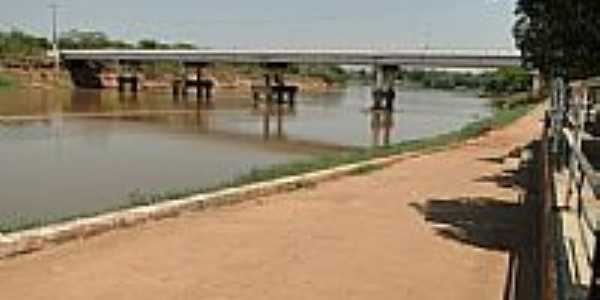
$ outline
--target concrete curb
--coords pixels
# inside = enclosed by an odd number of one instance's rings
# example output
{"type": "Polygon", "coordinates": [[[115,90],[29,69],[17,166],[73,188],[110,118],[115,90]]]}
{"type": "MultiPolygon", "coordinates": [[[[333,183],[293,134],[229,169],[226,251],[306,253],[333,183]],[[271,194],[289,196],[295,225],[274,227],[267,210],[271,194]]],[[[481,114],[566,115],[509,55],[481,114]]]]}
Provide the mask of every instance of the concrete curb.
{"type": "Polygon", "coordinates": [[[317,183],[329,181],[351,174],[366,167],[386,167],[400,161],[425,155],[430,152],[414,152],[391,156],[314,172],[301,175],[282,178],[266,182],[257,183],[235,188],[230,188],[212,193],[195,195],[188,198],[163,202],[155,205],[139,207],[103,214],[95,217],[85,218],[14,233],[4,235],[0,234],[0,260],[38,251],[53,245],[60,244],[72,240],[89,238],[113,230],[135,226],[149,222],[178,216],[182,213],[226,206],[257,198],[297,190],[316,185],[317,183]]]}

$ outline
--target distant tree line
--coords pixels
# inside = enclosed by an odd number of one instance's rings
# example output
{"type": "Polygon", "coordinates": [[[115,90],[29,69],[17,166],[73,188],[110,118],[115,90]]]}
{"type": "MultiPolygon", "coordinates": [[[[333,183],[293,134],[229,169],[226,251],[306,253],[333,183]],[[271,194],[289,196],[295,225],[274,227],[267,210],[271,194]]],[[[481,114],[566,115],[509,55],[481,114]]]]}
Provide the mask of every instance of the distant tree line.
{"type": "Polygon", "coordinates": [[[42,38],[19,31],[13,30],[14,31],[6,32],[0,31],[0,58],[6,59],[9,58],[15,58],[38,57],[42,56],[50,47],[50,43],[46,38],[42,38]]]}
{"type": "Polygon", "coordinates": [[[300,76],[319,77],[324,81],[329,84],[340,83],[344,83],[350,79],[350,74],[342,68],[336,65],[294,65],[287,71],[291,74],[302,75],[300,76]]]}
{"type": "Polygon", "coordinates": [[[518,18],[514,26],[513,32],[517,47],[521,50],[528,67],[538,69],[547,77],[554,75],[562,75],[572,78],[582,78],[600,74],[600,21],[600,1],[596,0],[518,0],[516,13],[518,18]]]}
{"type": "Polygon", "coordinates": [[[158,49],[194,49],[197,47],[190,43],[165,43],[152,39],[143,39],[135,43],[130,43],[122,40],[112,39],[102,32],[92,31],[87,31],[71,30],[61,35],[59,42],[60,48],[71,49],[145,49],[149,50],[158,49]]]}
{"type": "MultiPolygon", "coordinates": [[[[106,33],[95,31],[89,31],[71,30],[60,35],[59,44],[60,48],[67,49],[173,49],[193,49],[197,47],[190,43],[166,43],[151,39],[145,39],[141,40],[136,43],[132,43],[121,40],[110,38],[106,33]]],[[[43,59],[46,52],[52,48],[51,41],[44,37],[37,36],[15,29],[10,31],[0,31],[0,59],[8,60],[13,59],[43,59]]]]}
{"type": "Polygon", "coordinates": [[[411,83],[417,83],[426,88],[441,89],[473,89],[492,94],[506,94],[525,91],[529,89],[531,81],[531,77],[527,70],[520,68],[508,67],[510,68],[502,68],[496,71],[485,72],[480,74],[463,72],[432,71],[424,70],[415,70],[403,71],[400,78],[411,83]]]}

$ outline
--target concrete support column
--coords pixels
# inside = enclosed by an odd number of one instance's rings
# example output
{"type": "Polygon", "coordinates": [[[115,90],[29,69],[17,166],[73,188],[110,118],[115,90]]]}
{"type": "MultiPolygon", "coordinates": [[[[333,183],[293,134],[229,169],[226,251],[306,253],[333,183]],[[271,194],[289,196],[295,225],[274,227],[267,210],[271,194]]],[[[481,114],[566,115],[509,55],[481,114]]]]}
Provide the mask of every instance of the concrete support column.
{"type": "Polygon", "coordinates": [[[266,92],[265,95],[265,100],[268,106],[270,107],[271,103],[272,105],[273,95],[273,83],[272,78],[270,73],[264,74],[266,92]]]}
{"type": "Polygon", "coordinates": [[[134,73],[131,78],[130,81],[130,90],[133,94],[137,94],[137,93],[139,89],[139,78],[137,75],[137,73],[134,73]]]}
{"type": "Polygon", "coordinates": [[[125,89],[124,74],[124,66],[119,62],[117,62],[116,65],[117,81],[118,89],[119,93],[124,93],[125,89]]]}
{"type": "Polygon", "coordinates": [[[204,72],[208,64],[202,63],[189,63],[183,65],[181,75],[176,78],[173,83],[173,94],[176,98],[180,94],[187,98],[189,88],[196,88],[196,97],[199,104],[201,100],[205,100],[209,103],[213,96],[214,82],[210,79],[205,78],[204,72]],[[189,69],[194,69],[193,74],[190,79],[189,69]]]}
{"type": "Polygon", "coordinates": [[[203,92],[204,88],[201,83],[203,79],[204,72],[203,67],[197,66],[196,69],[196,96],[197,100],[200,100],[204,98],[203,92]]]}
{"type": "Polygon", "coordinates": [[[181,83],[180,72],[177,72],[177,71],[173,74],[173,78],[171,83],[172,91],[172,95],[174,99],[175,102],[178,102],[180,94],[181,94],[181,83]]]}
{"type": "Polygon", "coordinates": [[[394,107],[394,101],[396,96],[395,89],[395,81],[398,71],[398,66],[392,65],[377,65],[374,67],[375,79],[373,90],[372,92],[373,102],[372,110],[379,110],[384,109],[388,111],[393,111],[394,107]]]}
{"type": "Polygon", "coordinates": [[[129,89],[132,94],[137,94],[140,88],[141,82],[137,65],[129,63],[130,64],[119,62],[117,68],[118,78],[117,76],[118,89],[120,93],[124,93],[126,89],[126,85],[129,85],[129,89]]]}
{"type": "Polygon", "coordinates": [[[289,92],[288,99],[290,108],[294,109],[296,101],[296,97],[297,89],[293,89],[289,92]]]}
{"type": "Polygon", "coordinates": [[[287,85],[284,76],[285,69],[289,66],[284,63],[273,63],[271,64],[266,64],[263,66],[266,70],[264,77],[264,84],[252,87],[253,108],[258,108],[260,101],[264,101],[265,105],[270,105],[274,103],[278,105],[287,105],[291,108],[295,107],[296,95],[298,90],[298,86],[287,85]]]}

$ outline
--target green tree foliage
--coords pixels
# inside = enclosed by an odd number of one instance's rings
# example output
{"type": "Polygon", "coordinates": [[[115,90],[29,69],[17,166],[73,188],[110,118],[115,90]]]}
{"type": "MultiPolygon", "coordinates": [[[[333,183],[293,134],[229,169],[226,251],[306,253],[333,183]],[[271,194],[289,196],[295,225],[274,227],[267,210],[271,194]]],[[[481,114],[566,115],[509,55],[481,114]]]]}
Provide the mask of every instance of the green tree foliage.
{"type": "Polygon", "coordinates": [[[65,33],[61,34],[60,43],[60,47],[64,49],[105,49],[109,48],[122,49],[134,48],[134,46],[123,41],[117,40],[111,40],[104,32],[71,30],[65,33]]]}
{"type": "MultiPolygon", "coordinates": [[[[141,49],[196,49],[195,45],[188,43],[179,43],[169,44],[150,39],[141,40],[136,44],[132,44],[122,40],[112,39],[105,33],[96,31],[92,31],[71,30],[61,34],[59,41],[61,49],[141,49]]],[[[47,50],[51,49],[51,44],[48,39],[28,34],[18,30],[13,30],[9,32],[4,32],[0,31],[0,57],[10,57],[14,58],[18,57],[37,56],[43,55],[47,50]]]]}
{"type": "Polygon", "coordinates": [[[530,85],[531,77],[529,73],[524,68],[507,67],[491,72],[487,72],[479,74],[455,72],[414,70],[403,72],[402,77],[409,82],[419,83],[426,88],[441,89],[453,89],[462,88],[482,90],[487,93],[498,94],[504,94],[516,92],[527,91],[530,85]]]}
{"type": "MultiPolygon", "coordinates": [[[[165,49],[196,49],[195,45],[188,43],[179,43],[169,44],[150,39],[144,39],[135,44],[130,43],[125,41],[111,38],[103,32],[95,31],[71,30],[60,34],[59,44],[61,49],[165,49]]],[[[16,29],[8,32],[0,31],[0,59],[7,61],[18,61],[24,59],[42,60],[46,58],[46,52],[52,48],[51,43],[47,38],[40,37],[20,31],[16,29]]]]}
{"type": "Polygon", "coordinates": [[[513,29],[517,47],[522,51],[525,60],[529,67],[538,69],[547,76],[559,72],[573,78],[590,76],[600,74],[600,33],[600,1],[596,0],[518,0],[516,13],[518,18],[513,29]]]}
{"type": "Polygon", "coordinates": [[[0,32],[0,58],[4,59],[12,57],[19,58],[24,58],[43,55],[46,50],[49,49],[49,43],[47,39],[34,36],[18,30],[13,30],[9,32],[0,32]]]}
{"type": "Polygon", "coordinates": [[[169,50],[167,49],[187,50],[196,49],[195,45],[188,43],[183,43],[181,42],[172,44],[164,43],[158,41],[153,39],[141,39],[137,44],[137,48],[140,49],[154,50],[156,49],[169,50]]]}
{"type": "Polygon", "coordinates": [[[502,68],[495,72],[491,72],[485,73],[479,76],[479,81],[481,86],[485,92],[496,94],[512,93],[516,92],[527,91],[531,83],[531,75],[525,70],[521,68],[508,67],[506,68],[502,68]]]}
{"type": "Polygon", "coordinates": [[[332,65],[297,65],[291,67],[289,71],[290,73],[295,74],[314,77],[319,77],[323,79],[326,83],[331,84],[338,83],[342,83],[346,82],[349,78],[349,74],[342,68],[338,66],[332,65]]]}
{"type": "Polygon", "coordinates": [[[170,49],[170,45],[158,42],[158,41],[151,39],[143,39],[138,42],[137,47],[137,48],[142,49],[148,50],[165,49],[170,49]]]}
{"type": "Polygon", "coordinates": [[[172,45],[171,46],[172,49],[190,50],[196,49],[197,47],[191,43],[179,42],[172,45]]]}
{"type": "Polygon", "coordinates": [[[0,74],[0,90],[5,88],[10,87],[15,84],[14,83],[13,80],[7,77],[0,74]]]}

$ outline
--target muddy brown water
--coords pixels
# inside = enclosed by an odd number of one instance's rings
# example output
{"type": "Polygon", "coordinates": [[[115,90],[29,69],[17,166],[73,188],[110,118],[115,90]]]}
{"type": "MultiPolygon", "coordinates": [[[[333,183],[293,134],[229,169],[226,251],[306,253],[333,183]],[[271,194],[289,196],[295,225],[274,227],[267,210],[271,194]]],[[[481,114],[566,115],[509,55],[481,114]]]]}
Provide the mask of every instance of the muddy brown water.
{"type": "Polygon", "coordinates": [[[369,87],[352,86],[346,89],[319,94],[301,94],[294,110],[272,108],[268,114],[265,107],[254,108],[249,96],[220,92],[211,103],[197,104],[194,97],[175,101],[169,93],[144,92],[135,97],[130,95],[120,96],[114,91],[81,91],[13,90],[0,92],[0,222],[18,218],[53,218],[96,211],[127,203],[132,192],[139,190],[146,192],[211,186],[230,179],[256,168],[308,158],[318,154],[427,137],[455,130],[470,122],[489,116],[491,112],[488,102],[473,95],[423,90],[399,91],[396,109],[392,114],[372,113],[367,109],[371,102],[369,87]]]}

